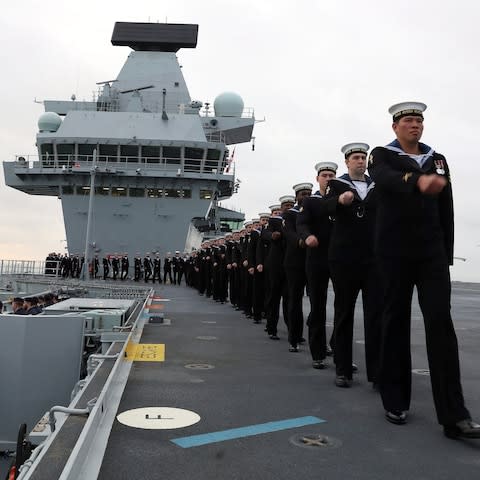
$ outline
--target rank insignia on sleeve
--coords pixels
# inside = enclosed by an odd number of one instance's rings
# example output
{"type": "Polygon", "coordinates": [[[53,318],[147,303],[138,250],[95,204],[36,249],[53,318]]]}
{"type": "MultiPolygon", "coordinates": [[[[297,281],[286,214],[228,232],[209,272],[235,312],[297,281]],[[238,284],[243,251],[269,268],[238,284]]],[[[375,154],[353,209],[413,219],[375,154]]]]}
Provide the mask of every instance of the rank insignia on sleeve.
{"type": "Polygon", "coordinates": [[[409,172],[407,173],[403,176],[403,180],[406,184],[407,183],[409,179],[412,175],[412,174],[413,173],[409,172]]]}
{"type": "Polygon", "coordinates": [[[373,165],[373,161],[374,159],[372,154],[371,152],[368,158],[368,166],[373,165]]]}

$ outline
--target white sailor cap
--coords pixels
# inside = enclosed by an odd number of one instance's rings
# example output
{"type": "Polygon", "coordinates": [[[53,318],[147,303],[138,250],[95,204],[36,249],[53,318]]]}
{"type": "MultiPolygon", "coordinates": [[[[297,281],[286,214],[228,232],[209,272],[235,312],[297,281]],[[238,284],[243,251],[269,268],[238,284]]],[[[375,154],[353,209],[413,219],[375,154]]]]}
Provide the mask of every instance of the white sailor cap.
{"type": "Polygon", "coordinates": [[[280,210],[281,209],[281,205],[279,204],[272,204],[274,205],[270,205],[269,207],[272,212],[276,210],[280,210]]]}
{"type": "Polygon", "coordinates": [[[296,194],[297,193],[300,191],[306,190],[310,190],[311,191],[314,185],[308,182],[303,182],[305,183],[299,183],[295,185],[292,187],[296,194]]]}
{"type": "Polygon", "coordinates": [[[260,222],[260,218],[255,218],[251,220],[253,221],[251,222],[255,223],[259,223],[260,222]]]}
{"type": "Polygon", "coordinates": [[[181,252],[177,250],[176,252],[175,250],[175,254],[179,254],[181,252]]]}
{"type": "Polygon", "coordinates": [[[251,220],[249,221],[244,222],[244,227],[246,227],[253,224],[253,223],[251,220]]]}
{"type": "Polygon", "coordinates": [[[263,212],[265,213],[260,213],[258,214],[261,220],[262,217],[263,218],[270,218],[271,214],[270,212],[263,212]]]}
{"type": "Polygon", "coordinates": [[[322,162],[318,163],[315,165],[315,169],[318,173],[321,171],[327,170],[329,171],[336,172],[338,168],[338,166],[335,162],[331,162],[325,161],[327,162],[322,162]]]}
{"type": "Polygon", "coordinates": [[[295,203],[295,198],[291,195],[285,195],[279,198],[279,200],[280,204],[289,203],[295,203]]]}
{"type": "Polygon", "coordinates": [[[353,154],[354,153],[362,153],[367,154],[369,149],[370,148],[368,144],[359,142],[356,142],[352,143],[348,143],[341,147],[341,152],[345,155],[345,159],[347,159],[349,155],[353,154]]]}
{"type": "Polygon", "coordinates": [[[398,103],[390,107],[388,111],[393,117],[393,121],[397,121],[404,116],[421,116],[423,119],[423,112],[426,110],[427,106],[426,104],[419,102],[410,101],[398,103]]]}

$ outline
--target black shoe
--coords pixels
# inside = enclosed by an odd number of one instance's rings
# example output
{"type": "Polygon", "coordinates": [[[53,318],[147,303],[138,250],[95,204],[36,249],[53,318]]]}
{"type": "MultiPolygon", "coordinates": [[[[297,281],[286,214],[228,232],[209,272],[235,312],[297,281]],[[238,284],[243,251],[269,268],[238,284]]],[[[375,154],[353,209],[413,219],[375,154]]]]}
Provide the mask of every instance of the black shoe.
{"type": "Polygon", "coordinates": [[[461,438],[480,439],[480,425],[474,422],[470,419],[467,419],[460,421],[453,425],[444,425],[444,433],[447,437],[452,439],[461,438]]]}
{"type": "Polygon", "coordinates": [[[335,385],[338,387],[343,388],[347,388],[351,387],[351,380],[346,377],[347,376],[341,375],[337,375],[335,379],[335,385]]]}
{"type": "Polygon", "coordinates": [[[289,350],[289,352],[299,352],[299,349],[297,345],[290,345],[289,350]]]}
{"type": "Polygon", "coordinates": [[[332,348],[328,345],[327,344],[326,351],[326,355],[329,356],[333,356],[333,352],[332,348]]]}
{"type": "Polygon", "coordinates": [[[392,410],[394,411],[386,411],[385,414],[385,418],[391,423],[398,425],[406,424],[407,420],[407,415],[405,411],[398,411],[392,410]]]}
{"type": "Polygon", "coordinates": [[[357,373],[358,371],[358,366],[354,363],[352,363],[352,373],[357,373]]]}
{"type": "Polygon", "coordinates": [[[280,340],[280,339],[277,334],[270,334],[269,337],[272,340],[280,340]]]}
{"type": "Polygon", "coordinates": [[[324,360],[315,360],[313,361],[312,362],[312,367],[315,369],[325,369],[327,366],[324,360]]]}
{"type": "Polygon", "coordinates": [[[306,339],[302,337],[302,339],[301,337],[298,343],[300,344],[304,344],[306,341],[306,339]]]}

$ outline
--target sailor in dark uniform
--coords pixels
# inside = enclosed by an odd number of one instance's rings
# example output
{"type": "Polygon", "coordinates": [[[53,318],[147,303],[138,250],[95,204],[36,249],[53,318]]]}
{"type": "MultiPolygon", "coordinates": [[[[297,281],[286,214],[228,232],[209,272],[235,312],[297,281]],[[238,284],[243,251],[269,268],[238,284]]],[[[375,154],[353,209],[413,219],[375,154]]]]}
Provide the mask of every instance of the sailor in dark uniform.
{"type": "Polygon", "coordinates": [[[369,147],[366,143],[350,143],[343,146],[341,150],[344,155],[348,173],[329,181],[329,199],[324,202],[328,209],[329,214],[334,216],[335,220],[329,247],[329,263],[335,294],[334,339],[334,359],[336,367],[336,385],[340,387],[350,387],[352,378],[352,347],[355,304],[360,290],[362,294],[367,379],[376,387],[380,349],[380,323],[383,306],[383,293],[379,277],[377,264],[374,259],[373,248],[377,201],[374,182],[366,175],[366,160],[369,147]]]}
{"type": "Polygon", "coordinates": [[[164,264],[163,268],[164,272],[163,279],[164,284],[166,284],[167,276],[168,274],[169,279],[169,283],[172,284],[173,282],[171,273],[172,271],[172,264],[171,253],[169,252],[168,251],[167,255],[164,260],[164,264]]]}
{"type": "Polygon", "coordinates": [[[127,278],[129,270],[129,260],[127,252],[126,254],[125,252],[121,260],[121,277],[120,275],[121,280],[125,280],[127,278]]]}
{"type": "Polygon", "coordinates": [[[161,261],[159,253],[156,253],[155,257],[153,261],[153,270],[152,283],[156,283],[157,278],[159,283],[162,283],[161,274],[161,261]]]}
{"type": "MultiPolygon", "coordinates": [[[[269,244],[268,254],[265,263],[268,274],[269,292],[269,297],[267,301],[267,332],[271,339],[275,340],[278,339],[277,330],[279,315],[280,302],[282,301],[282,310],[285,323],[288,328],[288,303],[284,265],[283,266],[285,251],[285,241],[283,229],[283,212],[293,207],[295,199],[292,195],[286,195],[279,199],[280,205],[280,209],[275,209],[271,205],[272,214],[267,227],[262,232],[261,238],[269,244]]],[[[294,351],[298,351],[298,346],[294,347],[290,346],[289,350],[294,351]]]]}
{"type": "Polygon", "coordinates": [[[313,184],[309,183],[299,183],[292,187],[295,192],[295,205],[283,213],[283,229],[285,237],[285,252],[284,263],[287,285],[288,307],[288,339],[293,352],[298,351],[298,345],[303,341],[303,328],[304,324],[303,311],[303,298],[306,285],[305,258],[306,252],[305,241],[298,235],[296,227],[297,216],[305,198],[311,196],[313,184]]]}
{"type": "Polygon", "coordinates": [[[326,367],[325,359],[329,353],[328,349],[326,331],[326,311],[328,287],[330,276],[330,270],[328,264],[328,249],[333,223],[331,217],[323,213],[322,204],[325,198],[329,180],[335,177],[338,166],[335,162],[319,162],[315,166],[319,188],[314,194],[304,200],[297,218],[297,231],[307,246],[305,266],[309,293],[310,311],[307,322],[308,328],[308,338],[313,368],[322,369],[326,367]]]}
{"type": "Polygon", "coordinates": [[[241,295],[241,304],[242,310],[247,318],[252,318],[253,316],[252,304],[253,294],[253,274],[249,273],[248,251],[251,240],[251,234],[253,227],[253,220],[248,220],[250,221],[244,222],[245,232],[241,246],[241,288],[242,288],[241,295]]]}
{"type": "Polygon", "coordinates": [[[108,277],[111,264],[109,257],[109,255],[107,255],[102,259],[103,271],[103,278],[105,281],[108,277]]]}
{"type": "Polygon", "coordinates": [[[142,260],[140,254],[141,253],[137,253],[134,259],[134,281],[139,281],[141,277],[142,267],[142,260]]]}
{"type": "Polygon", "coordinates": [[[261,323],[262,317],[262,312],[264,307],[263,284],[263,273],[257,270],[257,245],[260,240],[261,230],[261,218],[252,219],[253,222],[252,229],[250,233],[250,240],[247,253],[248,263],[248,272],[253,281],[252,288],[252,309],[253,321],[257,324],[261,323]]]}
{"type": "Polygon", "coordinates": [[[113,257],[111,262],[112,264],[112,276],[113,280],[116,280],[119,273],[120,264],[119,257],[117,253],[115,253],[113,257]]]}
{"type": "Polygon", "coordinates": [[[150,257],[149,251],[148,253],[147,251],[146,255],[143,260],[144,276],[145,283],[148,283],[152,275],[153,267],[153,263],[150,257]]]}
{"type": "Polygon", "coordinates": [[[453,240],[454,234],[452,193],[449,170],[445,157],[419,141],[423,131],[423,115],[426,105],[418,102],[395,104],[390,108],[396,140],[385,147],[375,147],[369,158],[369,172],[377,186],[378,206],[375,248],[386,293],[382,327],[382,352],[379,385],[387,420],[396,424],[405,423],[410,404],[411,392],[411,363],[410,340],[411,304],[414,285],[416,286],[426,332],[426,342],[433,396],[438,419],[448,437],[480,438],[480,425],[473,422],[465,406],[461,384],[457,340],[451,316],[449,267],[453,262],[453,240]]]}

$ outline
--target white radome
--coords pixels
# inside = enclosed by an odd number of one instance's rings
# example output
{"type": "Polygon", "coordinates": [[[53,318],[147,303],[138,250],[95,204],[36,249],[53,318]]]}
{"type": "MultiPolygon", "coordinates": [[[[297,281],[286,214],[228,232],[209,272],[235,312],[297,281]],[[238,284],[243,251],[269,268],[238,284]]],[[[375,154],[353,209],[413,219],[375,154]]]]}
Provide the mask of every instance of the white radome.
{"type": "Polygon", "coordinates": [[[214,101],[214,106],[215,116],[220,117],[241,117],[244,108],[244,104],[243,100],[240,95],[234,92],[223,92],[216,97],[214,101]]]}
{"type": "Polygon", "coordinates": [[[38,123],[38,127],[41,132],[56,132],[62,123],[62,118],[57,113],[53,112],[44,112],[39,118],[38,123]]]}

